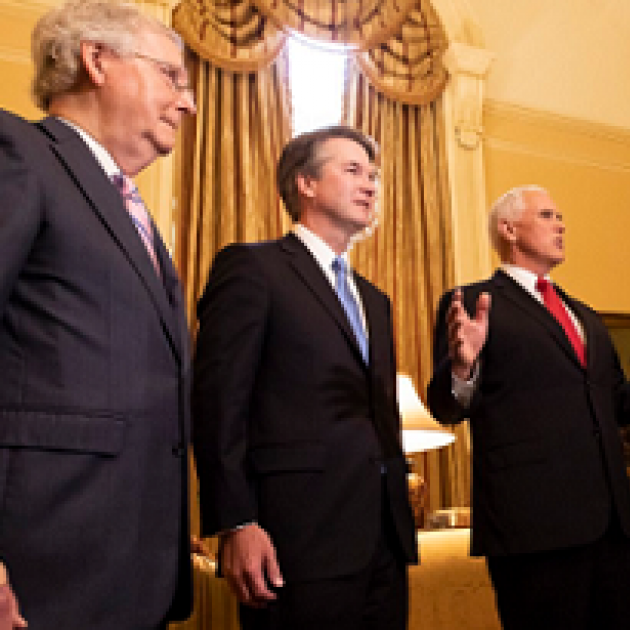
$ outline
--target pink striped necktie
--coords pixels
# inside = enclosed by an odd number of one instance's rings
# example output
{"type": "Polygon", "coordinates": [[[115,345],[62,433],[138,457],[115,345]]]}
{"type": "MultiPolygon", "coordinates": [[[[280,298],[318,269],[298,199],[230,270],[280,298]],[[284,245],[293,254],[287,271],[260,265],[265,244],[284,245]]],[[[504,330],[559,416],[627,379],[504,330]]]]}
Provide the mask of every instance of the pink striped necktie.
{"type": "Polygon", "coordinates": [[[158,276],[161,276],[160,268],[155,249],[154,242],[154,233],[147,209],[142,200],[137,188],[131,179],[120,173],[117,173],[111,176],[112,181],[122,196],[129,214],[133,222],[150,258],[158,276]]]}

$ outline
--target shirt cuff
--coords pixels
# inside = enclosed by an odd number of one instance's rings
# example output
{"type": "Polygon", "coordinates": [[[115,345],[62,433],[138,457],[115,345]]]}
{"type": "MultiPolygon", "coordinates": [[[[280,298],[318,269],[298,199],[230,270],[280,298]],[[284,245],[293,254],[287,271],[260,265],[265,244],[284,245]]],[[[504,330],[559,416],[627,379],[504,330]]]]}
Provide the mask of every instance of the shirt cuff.
{"type": "Polygon", "coordinates": [[[465,380],[452,373],[452,382],[451,393],[460,405],[465,408],[469,407],[473,396],[477,388],[480,371],[480,362],[476,361],[473,367],[472,373],[469,379],[465,380]]]}

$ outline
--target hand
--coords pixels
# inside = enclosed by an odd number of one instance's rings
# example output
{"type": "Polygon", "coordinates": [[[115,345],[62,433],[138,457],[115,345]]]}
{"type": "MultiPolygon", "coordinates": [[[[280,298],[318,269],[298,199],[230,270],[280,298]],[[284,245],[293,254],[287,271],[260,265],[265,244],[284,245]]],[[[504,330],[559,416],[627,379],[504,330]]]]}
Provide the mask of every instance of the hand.
{"type": "Polygon", "coordinates": [[[0,562],[0,630],[13,630],[27,627],[27,622],[19,613],[17,601],[15,596],[6,578],[6,572],[3,564],[0,562]]]}
{"type": "Polygon", "coordinates": [[[270,585],[277,588],[283,586],[284,582],[277,560],[275,548],[268,534],[256,524],[250,524],[222,535],[221,560],[222,571],[239,601],[245,604],[255,607],[262,607],[268,602],[276,599],[277,595],[269,587],[270,585]]]}
{"type": "Polygon", "coordinates": [[[458,377],[464,380],[470,379],[473,367],[487,339],[489,314],[491,303],[491,296],[487,293],[482,293],[477,299],[475,316],[471,318],[464,307],[462,289],[456,289],[453,293],[452,300],[446,315],[446,319],[448,338],[449,355],[451,359],[453,373],[458,377]]]}

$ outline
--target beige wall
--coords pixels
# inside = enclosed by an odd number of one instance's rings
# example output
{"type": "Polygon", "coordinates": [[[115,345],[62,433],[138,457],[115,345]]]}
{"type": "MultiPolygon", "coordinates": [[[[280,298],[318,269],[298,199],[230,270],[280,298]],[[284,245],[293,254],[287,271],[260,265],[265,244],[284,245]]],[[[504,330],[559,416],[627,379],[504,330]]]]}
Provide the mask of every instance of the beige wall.
{"type": "Polygon", "coordinates": [[[487,95],[490,100],[513,104],[583,120],[595,121],[618,127],[630,128],[630,83],[627,66],[630,55],[630,2],[626,0],[489,0],[457,0],[468,10],[468,19],[477,26],[476,33],[485,47],[494,52],[496,56],[487,81],[487,95]]]}
{"type": "MultiPolygon", "coordinates": [[[[534,182],[548,187],[566,215],[568,234],[567,260],[554,274],[555,280],[600,311],[630,313],[630,247],[626,246],[630,233],[630,82],[627,78],[627,62],[630,58],[630,3],[626,0],[554,0],[509,0],[432,0],[452,41],[466,42],[495,55],[484,82],[483,149],[486,206],[512,186],[534,182]]],[[[457,252],[461,265],[476,268],[471,252],[477,243],[461,242],[457,252]]]]}
{"type": "Polygon", "coordinates": [[[30,57],[30,38],[33,25],[47,7],[43,2],[22,2],[10,0],[0,0],[0,74],[2,87],[0,91],[0,107],[20,113],[30,119],[41,117],[41,113],[33,104],[30,97],[30,84],[32,77],[32,65],[30,57]]]}
{"type": "Polygon", "coordinates": [[[600,311],[630,313],[630,248],[627,244],[630,231],[630,130],[623,130],[497,103],[487,103],[484,114],[486,187],[488,199],[493,200],[512,186],[524,183],[537,183],[548,188],[564,214],[567,228],[567,259],[553,274],[556,281],[600,311]]]}

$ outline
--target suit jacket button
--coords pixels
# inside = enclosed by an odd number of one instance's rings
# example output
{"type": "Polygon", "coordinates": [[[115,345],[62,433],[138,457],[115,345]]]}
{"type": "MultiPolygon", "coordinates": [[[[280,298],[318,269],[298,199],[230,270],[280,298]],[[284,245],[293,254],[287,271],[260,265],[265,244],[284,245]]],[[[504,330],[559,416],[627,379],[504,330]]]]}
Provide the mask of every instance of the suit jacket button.
{"type": "Polygon", "coordinates": [[[185,451],[184,446],[180,443],[173,446],[172,451],[173,456],[178,457],[182,457],[185,451]]]}

